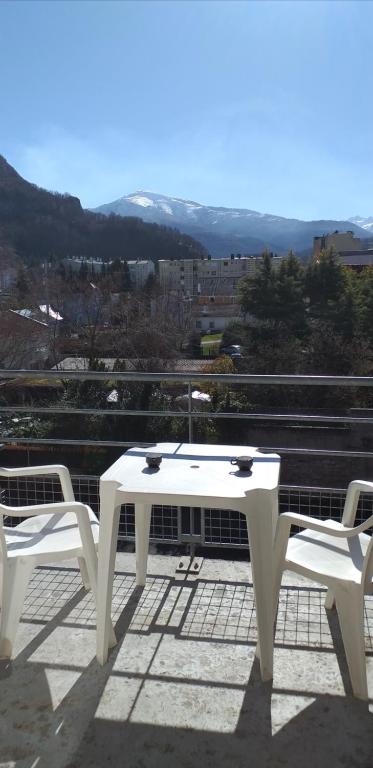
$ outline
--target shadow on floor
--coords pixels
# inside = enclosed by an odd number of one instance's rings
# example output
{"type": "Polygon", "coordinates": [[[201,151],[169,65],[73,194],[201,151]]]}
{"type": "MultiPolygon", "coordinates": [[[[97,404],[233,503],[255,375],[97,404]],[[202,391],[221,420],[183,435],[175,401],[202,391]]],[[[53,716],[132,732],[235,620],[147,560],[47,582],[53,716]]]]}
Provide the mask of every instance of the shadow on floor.
{"type": "MultiPolygon", "coordinates": [[[[350,690],[346,665],[335,613],[319,621],[324,648],[306,644],[304,627],[293,649],[287,642],[275,645],[275,684],[262,684],[256,657],[251,585],[195,582],[190,592],[190,585],[176,584],[173,579],[162,579],[162,588],[150,581],[148,590],[133,589],[133,576],[119,574],[127,600],[116,627],[118,644],[102,669],[94,658],[95,636],[91,609],[77,577],[66,601],[30,641],[11,664],[4,664],[0,671],[0,764],[20,768],[145,768],[231,768],[283,768],[373,768],[373,715],[365,704],[342,692],[350,690]],[[319,690],[320,675],[327,674],[335,656],[324,627],[329,628],[343,682],[336,694],[319,690]],[[293,670],[301,657],[306,669],[293,670]],[[195,654],[188,666],[184,663],[189,651],[195,654]],[[234,626],[234,637],[229,637],[229,620],[234,626]],[[66,647],[54,645],[59,638],[66,647]],[[252,636],[243,638],[240,629],[252,636]],[[219,610],[223,612],[223,621],[219,622],[219,610]]],[[[284,590],[282,637],[286,640],[286,621],[290,626],[301,613],[303,625],[311,623],[317,640],[316,623],[308,617],[318,615],[324,592],[294,588],[284,590]]],[[[31,603],[25,609],[38,621],[31,603]]],[[[53,609],[43,601],[46,614],[53,609]]]]}

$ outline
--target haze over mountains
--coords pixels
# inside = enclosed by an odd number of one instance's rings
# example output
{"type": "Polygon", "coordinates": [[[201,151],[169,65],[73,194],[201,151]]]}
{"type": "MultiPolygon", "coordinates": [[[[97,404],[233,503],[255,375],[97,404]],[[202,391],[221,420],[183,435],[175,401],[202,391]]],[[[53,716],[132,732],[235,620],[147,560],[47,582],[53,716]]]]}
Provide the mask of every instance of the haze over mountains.
{"type": "Polygon", "coordinates": [[[266,248],[279,254],[292,249],[298,253],[311,250],[313,241],[313,237],[337,230],[351,230],[361,238],[367,237],[373,233],[373,218],[366,219],[355,217],[345,221],[331,220],[305,221],[268,214],[264,214],[253,210],[207,206],[196,202],[167,196],[152,192],[138,191],[93,209],[97,213],[108,215],[113,213],[122,216],[137,216],[147,222],[153,222],[177,228],[199,240],[214,257],[227,256],[230,252],[253,253],[260,253],[266,248]]]}

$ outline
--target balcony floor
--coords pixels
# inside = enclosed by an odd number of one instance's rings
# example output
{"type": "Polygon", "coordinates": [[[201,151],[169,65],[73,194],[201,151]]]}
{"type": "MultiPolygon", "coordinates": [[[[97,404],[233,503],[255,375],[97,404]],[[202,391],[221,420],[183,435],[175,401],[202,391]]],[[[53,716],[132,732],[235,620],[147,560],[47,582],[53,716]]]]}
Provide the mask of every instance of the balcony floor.
{"type": "Polygon", "coordinates": [[[15,660],[0,663],[0,764],[1,768],[115,768],[122,765],[126,768],[237,768],[260,767],[315,768],[373,768],[373,597],[366,600],[366,646],[370,700],[368,706],[352,697],[336,614],[323,609],[324,589],[287,573],[279,611],[273,683],[262,684],[255,656],[256,629],[251,573],[246,563],[206,559],[198,577],[175,576],[176,557],[150,555],[147,584],[143,591],[135,587],[133,554],[118,554],[114,592],[114,606],[119,642],[102,669],[95,660],[95,615],[91,596],[82,590],[79,571],[73,565],[37,569],[30,586],[17,639],[15,660]]]}

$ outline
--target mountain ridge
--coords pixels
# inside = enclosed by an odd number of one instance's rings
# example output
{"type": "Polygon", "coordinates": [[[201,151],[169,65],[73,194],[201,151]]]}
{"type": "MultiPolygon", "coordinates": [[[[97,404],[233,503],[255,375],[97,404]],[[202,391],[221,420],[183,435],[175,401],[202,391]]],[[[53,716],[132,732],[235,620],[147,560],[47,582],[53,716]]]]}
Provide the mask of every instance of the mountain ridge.
{"type": "Polygon", "coordinates": [[[197,258],[207,254],[205,249],[190,236],[181,233],[176,229],[142,221],[139,217],[124,218],[118,217],[109,218],[83,209],[78,197],[48,191],[26,180],[0,155],[0,246],[9,258],[12,253],[20,257],[25,264],[39,263],[53,257],[62,258],[75,255],[106,260],[143,258],[154,260],[161,258],[197,258]]]}
{"type": "Polygon", "coordinates": [[[362,217],[358,215],[351,217],[348,221],[361,227],[366,232],[373,235],[373,217],[362,217]]]}
{"type": "Polygon", "coordinates": [[[240,251],[250,253],[262,252],[264,248],[281,253],[289,250],[304,251],[312,248],[313,237],[337,230],[351,230],[357,235],[363,238],[371,233],[351,220],[340,220],[326,219],[305,221],[298,219],[263,213],[251,209],[204,205],[195,201],[143,190],[138,190],[115,200],[97,207],[91,210],[105,215],[138,216],[144,220],[177,227],[199,240],[215,256],[226,256],[231,251],[240,251]]]}

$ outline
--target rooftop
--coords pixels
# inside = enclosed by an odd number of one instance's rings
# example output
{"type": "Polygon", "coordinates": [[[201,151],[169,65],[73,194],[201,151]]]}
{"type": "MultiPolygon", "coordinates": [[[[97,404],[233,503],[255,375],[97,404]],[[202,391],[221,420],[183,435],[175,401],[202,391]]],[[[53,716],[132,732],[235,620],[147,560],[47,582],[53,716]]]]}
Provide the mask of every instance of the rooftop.
{"type": "MultiPolygon", "coordinates": [[[[170,358],[165,360],[159,360],[159,367],[170,372],[202,372],[207,365],[209,365],[209,361],[204,359],[170,358]]],[[[68,371],[89,371],[89,362],[88,358],[78,357],[66,357],[58,365],[53,367],[53,370],[68,371]]],[[[139,360],[127,358],[123,360],[127,371],[138,371],[139,367],[139,360]]],[[[105,364],[107,371],[112,371],[114,366],[118,358],[99,358],[99,362],[105,364]]],[[[141,363],[145,369],[150,360],[142,360],[141,363]]]]}
{"type": "Polygon", "coordinates": [[[370,706],[353,699],[335,613],[323,610],[324,589],[287,573],[281,595],[275,647],[273,683],[262,683],[255,655],[256,628],[250,567],[247,562],[205,559],[198,576],[174,573],[179,557],[150,555],[146,588],[136,588],[134,554],[118,553],[113,603],[118,643],[103,668],[95,660],[95,612],[91,595],[83,591],[75,563],[37,569],[30,585],[17,638],[16,659],[1,665],[1,727],[0,765],[21,768],[86,768],[124,765],[128,768],[188,768],[200,766],[219,768],[256,766],[307,768],[330,766],[371,768],[373,749],[373,596],[366,599],[366,643],[370,706]]]}

